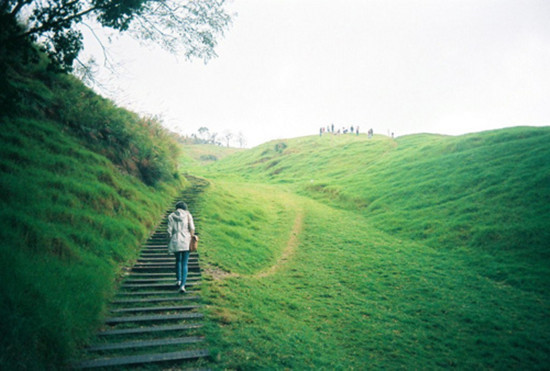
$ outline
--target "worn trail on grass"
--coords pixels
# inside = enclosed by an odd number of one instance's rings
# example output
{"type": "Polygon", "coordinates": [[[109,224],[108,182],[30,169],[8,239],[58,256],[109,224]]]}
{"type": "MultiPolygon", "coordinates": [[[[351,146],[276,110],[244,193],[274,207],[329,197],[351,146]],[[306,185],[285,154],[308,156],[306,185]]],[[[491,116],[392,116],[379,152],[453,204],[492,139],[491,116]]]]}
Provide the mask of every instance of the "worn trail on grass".
{"type": "Polygon", "coordinates": [[[298,237],[303,227],[303,210],[299,210],[295,219],[293,227],[288,241],[286,246],[283,251],[281,256],[275,264],[268,268],[255,274],[254,273],[254,277],[263,278],[271,275],[278,271],[285,263],[292,259],[299,241],[298,237]]]}
{"type": "Polygon", "coordinates": [[[303,228],[303,224],[304,212],[301,208],[296,215],[291,233],[286,245],[276,263],[269,267],[263,270],[251,275],[230,272],[224,271],[218,268],[210,267],[204,268],[204,271],[214,279],[219,280],[236,277],[245,277],[264,278],[274,274],[285,264],[292,259],[299,242],[299,236],[303,228]]]}

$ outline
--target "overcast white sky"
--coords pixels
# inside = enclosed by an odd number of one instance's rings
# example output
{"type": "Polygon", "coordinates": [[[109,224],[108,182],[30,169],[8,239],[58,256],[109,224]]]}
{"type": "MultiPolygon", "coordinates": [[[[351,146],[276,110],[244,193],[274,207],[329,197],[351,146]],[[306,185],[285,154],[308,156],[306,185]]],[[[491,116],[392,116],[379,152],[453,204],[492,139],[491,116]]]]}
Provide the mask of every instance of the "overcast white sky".
{"type": "MultiPolygon", "coordinates": [[[[550,124],[550,0],[233,0],[229,8],[238,14],[216,50],[220,56],[205,65],[199,60],[190,62],[154,48],[148,48],[121,38],[110,47],[115,61],[124,65],[117,77],[109,76],[109,85],[117,90],[115,101],[137,112],[163,116],[166,127],[189,135],[204,125],[212,132],[242,132],[251,147],[273,139],[318,134],[319,127],[334,123],[336,127],[359,125],[363,133],[372,127],[375,133],[403,135],[422,132],[456,134],[520,125],[545,126],[550,124]]],[[[90,39],[86,43],[88,52],[97,51],[90,39]]]]}

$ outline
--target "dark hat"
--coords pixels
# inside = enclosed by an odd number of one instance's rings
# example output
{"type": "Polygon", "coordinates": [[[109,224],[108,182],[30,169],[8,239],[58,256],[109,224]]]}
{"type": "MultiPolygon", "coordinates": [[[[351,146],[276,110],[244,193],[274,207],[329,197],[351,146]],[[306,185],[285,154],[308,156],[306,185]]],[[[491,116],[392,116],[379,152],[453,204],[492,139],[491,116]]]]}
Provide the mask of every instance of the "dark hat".
{"type": "Polygon", "coordinates": [[[180,201],[176,203],[176,209],[180,209],[187,210],[187,206],[185,202],[181,201],[180,201]]]}

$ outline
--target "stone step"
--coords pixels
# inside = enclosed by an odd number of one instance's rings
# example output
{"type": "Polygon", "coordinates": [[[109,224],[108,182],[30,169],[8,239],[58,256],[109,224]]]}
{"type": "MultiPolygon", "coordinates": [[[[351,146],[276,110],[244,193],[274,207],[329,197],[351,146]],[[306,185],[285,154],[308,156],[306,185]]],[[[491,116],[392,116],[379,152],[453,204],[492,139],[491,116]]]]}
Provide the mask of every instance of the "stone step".
{"type": "Polygon", "coordinates": [[[178,292],[178,296],[164,297],[159,297],[139,299],[126,299],[114,300],[110,303],[117,304],[124,304],[145,303],[159,303],[163,302],[182,301],[200,300],[200,297],[198,296],[180,295],[178,292]]]}
{"type": "MultiPolygon", "coordinates": [[[[136,267],[142,268],[157,267],[172,267],[173,269],[176,267],[176,263],[175,259],[171,259],[173,260],[159,261],[139,261],[133,266],[136,267]]],[[[188,267],[191,266],[200,266],[199,262],[198,260],[194,260],[192,261],[188,261],[188,267]]]]}
{"type": "Polygon", "coordinates": [[[98,335],[103,336],[110,336],[139,334],[152,333],[163,332],[180,331],[200,328],[204,325],[201,323],[189,323],[189,324],[158,326],[140,327],[136,328],[120,329],[107,330],[99,332],[98,335]]]}
{"type": "MultiPolygon", "coordinates": [[[[169,281],[174,285],[176,285],[175,279],[173,273],[172,275],[164,277],[152,278],[134,278],[126,279],[123,284],[145,284],[149,283],[153,284],[158,283],[166,283],[162,281],[169,281]]],[[[187,282],[192,282],[200,280],[202,278],[199,276],[193,276],[189,277],[188,275],[187,280],[187,282]]]]}
{"type": "MultiPolygon", "coordinates": [[[[174,275],[175,267],[173,266],[168,266],[164,267],[141,267],[133,268],[132,273],[173,273],[174,275]]],[[[200,272],[200,267],[196,265],[194,266],[188,266],[188,272],[200,272]]]]}
{"type": "Polygon", "coordinates": [[[142,246],[143,251],[148,249],[153,250],[166,250],[168,245],[168,241],[164,241],[166,242],[158,243],[154,243],[148,242],[143,245],[142,246]]]}
{"type": "MultiPolygon", "coordinates": [[[[126,276],[126,278],[171,278],[175,279],[175,273],[173,272],[159,273],[148,273],[144,272],[146,273],[132,273],[126,276]]],[[[188,278],[191,277],[200,277],[202,273],[198,272],[188,272],[188,278]]]]}
{"type": "Polygon", "coordinates": [[[100,344],[92,345],[86,349],[89,351],[105,351],[110,350],[133,349],[146,347],[161,346],[170,345],[185,344],[196,343],[204,341],[204,337],[196,336],[188,336],[190,337],[169,338],[163,339],[159,339],[147,341],[131,341],[114,343],[100,344]]]}
{"type": "MultiPolygon", "coordinates": [[[[174,254],[173,253],[169,253],[166,247],[161,248],[149,250],[142,250],[141,255],[140,253],[140,258],[144,258],[151,257],[153,258],[158,257],[163,257],[165,258],[170,257],[174,258],[174,254]]],[[[189,258],[192,259],[197,259],[199,255],[195,252],[191,252],[189,258]]]]}
{"type": "Polygon", "coordinates": [[[209,356],[209,351],[205,349],[199,350],[191,350],[167,353],[162,353],[142,355],[129,356],[105,358],[101,358],[83,361],[75,365],[75,368],[85,368],[108,367],[142,364],[145,363],[150,363],[185,360],[190,360],[207,357],[209,356]]]}
{"type": "MultiPolygon", "coordinates": [[[[154,262],[157,261],[170,261],[175,262],[176,259],[174,254],[170,253],[166,251],[161,252],[143,253],[138,257],[137,263],[144,261],[154,262]]],[[[191,254],[188,259],[189,262],[195,262],[199,260],[199,256],[191,254]]]]}
{"type": "MultiPolygon", "coordinates": [[[[155,252],[163,252],[168,253],[168,243],[164,243],[160,244],[146,244],[142,245],[142,249],[141,252],[143,253],[149,251],[154,253],[155,252]]],[[[198,255],[197,251],[196,251],[189,253],[192,255],[198,255]]]]}
{"type": "MultiPolygon", "coordinates": [[[[176,265],[175,263],[171,263],[167,264],[136,264],[131,270],[135,272],[139,271],[156,270],[164,270],[169,269],[167,270],[172,271],[175,269],[176,265]]],[[[190,263],[192,264],[187,264],[187,268],[190,270],[196,271],[201,266],[197,263],[190,263]]]]}
{"type": "MultiPolygon", "coordinates": [[[[138,259],[139,260],[149,260],[153,261],[160,260],[175,260],[175,255],[172,253],[168,253],[166,249],[166,251],[158,253],[149,253],[144,256],[142,253],[138,259]]],[[[194,256],[190,255],[188,260],[197,260],[199,256],[194,256]]]]}
{"type": "MultiPolygon", "coordinates": [[[[166,247],[163,247],[163,248],[147,250],[143,250],[138,258],[139,259],[156,259],[154,258],[161,259],[175,259],[175,255],[173,253],[169,253],[166,247]]],[[[198,254],[195,253],[197,252],[193,252],[189,254],[189,259],[197,259],[199,258],[198,254]]]]}
{"type": "MultiPolygon", "coordinates": [[[[123,292],[119,292],[118,291],[117,296],[148,296],[146,295],[155,296],[166,295],[170,293],[170,291],[125,291],[123,292]]],[[[175,287],[172,287],[174,291],[172,292],[175,297],[183,295],[195,294],[197,290],[189,291],[189,290],[184,294],[183,294],[178,290],[177,286],[173,286],[175,287]]]]}
{"type": "MultiPolygon", "coordinates": [[[[175,266],[175,262],[156,262],[152,263],[136,263],[133,268],[163,268],[168,267],[174,269],[175,266]]],[[[199,266],[198,262],[190,263],[188,261],[188,267],[197,267],[199,266]]]]}
{"type": "MultiPolygon", "coordinates": [[[[136,263],[136,264],[140,265],[153,264],[169,264],[174,265],[176,261],[175,257],[171,256],[173,257],[155,258],[146,257],[144,258],[139,258],[136,263]]],[[[198,264],[198,259],[196,258],[189,258],[188,260],[188,264],[198,264]]]]}
{"type": "Polygon", "coordinates": [[[149,322],[154,322],[163,321],[161,322],[170,321],[196,319],[204,317],[202,313],[181,313],[183,314],[163,315],[154,315],[138,316],[116,317],[106,318],[105,323],[109,325],[114,325],[124,323],[149,322]]]}
{"type": "Polygon", "coordinates": [[[155,312],[178,311],[187,311],[195,309],[202,308],[202,305],[187,305],[183,306],[169,306],[147,307],[138,307],[126,308],[112,309],[111,312],[114,313],[132,313],[151,312],[155,312]]]}
{"type": "MultiPolygon", "coordinates": [[[[122,289],[176,289],[179,287],[174,283],[148,283],[144,284],[140,283],[124,283],[119,287],[122,289]]],[[[201,283],[195,281],[185,282],[185,287],[198,285],[201,283]]]]}

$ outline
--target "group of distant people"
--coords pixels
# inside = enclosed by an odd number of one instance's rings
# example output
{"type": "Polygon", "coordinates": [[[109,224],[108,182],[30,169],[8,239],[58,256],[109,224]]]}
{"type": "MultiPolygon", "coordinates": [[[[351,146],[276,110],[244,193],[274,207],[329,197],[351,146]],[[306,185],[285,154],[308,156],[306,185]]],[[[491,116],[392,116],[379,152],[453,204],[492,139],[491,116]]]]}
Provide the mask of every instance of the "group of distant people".
{"type": "MultiPolygon", "coordinates": [[[[320,127],[319,131],[319,135],[321,136],[325,133],[331,133],[335,135],[343,134],[347,134],[347,133],[359,135],[359,126],[357,126],[343,127],[340,129],[335,130],[334,124],[330,124],[332,125],[328,125],[325,127],[320,127]]],[[[368,137],[369,139],[373,137],[374,133],[372,128],[370,128],[367,132],[368,137]]],[[[395,133],[391,132],[391,138],[394,138],[394,134],[395,133]]],[[[388,135],[390,135],[389,131],[388,130],[388,135]]]]}
{"type": "MultiPolygon", "coordinates": [[[[325,127],[320,127],[319,131],[319,135],[321,136],[325,133],[331,133],[336,135],[343,134],[347,134],[347,133],[359,135],[359,130],[360,130],[359,126],[357,126],[343,127],[340,129],[335,130],[334,124],[330,124],[332,125],[328,125],[325,127]]],[[[368,130],[368,135],[370,139],[373,135],[373,130],[372,128],[368,130]]]]}

